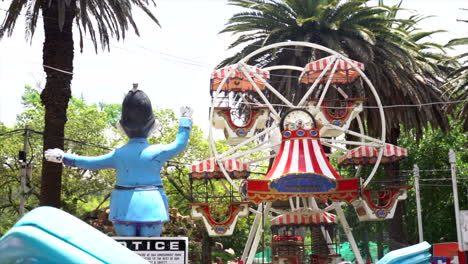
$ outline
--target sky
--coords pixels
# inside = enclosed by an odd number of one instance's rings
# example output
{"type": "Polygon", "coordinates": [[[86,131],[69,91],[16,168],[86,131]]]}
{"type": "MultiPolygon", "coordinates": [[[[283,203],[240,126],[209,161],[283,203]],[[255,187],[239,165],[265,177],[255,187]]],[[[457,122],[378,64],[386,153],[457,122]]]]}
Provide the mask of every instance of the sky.
{"type": "MultiPolygon", "coordinates": [[[[162,27],[157,27],[148,17],[134,10],[137,23],[140,30],[140,38],[130,32],[124,41],[111,41],[110,52],[99,50],[97,55],[89,39],[85,39],[84,53],[79,53],[78,36],[75,37],[75,49],[74,72],[72,83],[72,95],[76,97],[81,96],[89,103],[121,103],[125,94],[131,89],[133,83],[138,83],[140,88],[146,92],[152,101],[153,108],[172,108],[178,115],[180,106],[190,106],[194,108],[193,121],[206,131],[209,123],[208,112],[211,105],[209,90],[210,75],[216,65],[232,52],[226,50],[233,37],[229,34],[218,34],[230,17],[241,9],[226,5],[227,0],[156,0],[157,5],[155,13],[162,27]]],[[[17,115],[22,111],[21,98],[25,85],[44,87],[45,77],[42,66],[43,23],[40,19],[32,43],[26,42],[24,36],[24,16],[19,18],[13,37],[0,39],[0,121],[9,126],[13,125],[17,115]]],[[[449,32],[438,34],[433,41],[444,43],[453,38],[468,36],[467,24],[455,20],[468,18],[468,11],[461,11],[460,8],[468,8],[468,0],[404,0],[403,7],[416,10],[420,14],[436,16],[425,21],[421,26],[428,30],[443,29],[449,32]]],[[[0,1],[0,22],[3,20],[9,1],[0,1]]],[[[386,4],[397,3],[393,0],[386,0],[386,4]]]]}

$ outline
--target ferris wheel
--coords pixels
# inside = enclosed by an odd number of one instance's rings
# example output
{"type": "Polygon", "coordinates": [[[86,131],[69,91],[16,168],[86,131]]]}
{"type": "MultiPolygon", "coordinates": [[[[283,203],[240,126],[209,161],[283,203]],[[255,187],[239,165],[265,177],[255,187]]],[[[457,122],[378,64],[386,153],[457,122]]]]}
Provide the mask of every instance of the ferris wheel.
{"type": "Polygon", "coordinates": [[[238,217],[247,215],[249,204],[257,204],[257,209],[251,209],[256,215],[242,258],[247,263],[251,263],[259,241],[259,234],[263,232],[259,218],[270,216],[275,227],[277,249],[285,243],[287,226],[318,225],[317,231],[327,245],[325,257],[336,256],[335,250],[331,245],[333,238],[326,226],[340,221],[359,263],[362,259],[343,212],[341,205],[347,203],[354,206],[361,221],[391,219],[398,201],[405,198],[406,186],[395,186],[387,190],[373,191],[367,188],[382,162],[393,162],[407,155],[404,149],[385,143],[385,118],[382,104],[374,86],[363,72],[365,65],[325,47],[313,43],[292,41],[279,43],[263,47],[246,56],[237,63],[214,71],[211,76],[210,91],[212,101],[210,111],[210,140],[211,158],[192,165],[191,179],[225,179],[228,183],[223,187],[231,193],[238,190],[239,194],[231,203],[229,219],[221,224],[211,217],[208,203],[192,203],[192,215],[203,219],[209,233],[215,236],[231,234],[238,217]],[[289,65],[278,65],[261,68],[249,64],[250,60],[276,50],[300,47],[311,50],[311,54],[327,54],[303,66],[289,65]],[[368,98],[356,97],[356,90],[365,86],[369,89],[380,120],[380,134],[377,138],[367,135],[361,114],[368,98]],[[293,78],[297,86],[295,91],[303,96],[293,102],[290,97],[269,81],[280,70],[297,73],[282,78],[293,78]],[[335,162],[355,166],[356,172],[352,177],[342,177],[334,167],[335,162]],[[229,148],[216,144],[216,131],[222,131],[229,148]],[[365,164],[373,167],[366,176],[360,170],[365,164]],[[285,202],[288,206],[275,206],[278,201],[285,202]],[[337,216],[330,213],[336,210],[337,216]]]}
{"type": "MultiPolygon", "coordinates": [[[[304,42],[284,42],[267,46],[257,50],[243,58],[239,63],[213,71],[211,82],[212,103],[210,113],[210,144],[213,155],[219,161],[249,157],[253,153],[269,150],[278,150],[280,138],[279,132],[282,120],[291,128],[297,125],[301,118],[297,117],[301,111],[289,115],[285,120],[281,118],[287,110],[302,109],[311,114],[313,119],[321,126],[319,132],[321,145],[346,152],[357,146],[371,146],[378,150],[375,162],[369,175],[359,175],[364,181],[364,186],[368,185],[374,175],[384,155],[385,121],[384,113],[380,99],[373,85],[363,72],[364,67],[362,63],[352,60],[330,49],[316,44],[304,42]],[[248,65],[249,60],[258,55],[274,49],[298,46],[326,52],[329,56],[311,62],[303,67],[291,65],[278,65],[265,68],[259,68],[248,65]],[[343,86],[350,85],[359,78],[364,81],[372,93],[380,117],[380,136],[376,138],[366,135],[360,114],[363,110],[363,105],[367,99],[351,97],[344,91],[343,86]],[[298,84],[305,90],[303,98],[295,105],[284,95],[269,83],[270,75],[276,71],[285,69],[300,72],[298,84]],[[215,129],[222,129],[231,148],[224,152],[219,152],[214,143],[215,129]],[[280,112],[268,98],[267,93],[272,97],[276,97],[281,103],[284,111],[280,112]],[[359,130],[351,131],[350,126],[352,122],[357,122],[359,130]],[[356,141],[346,140],[346,135],[350,135],[360,140],[356,141]]],[[[247,161],[250,165],[265,159],[275,158],[274,154],[247,161]]],[[[224,175],[229,178],[229,172],[224,175]]],[[[306,128],[309,124],[304,123],[306,128]]]]}

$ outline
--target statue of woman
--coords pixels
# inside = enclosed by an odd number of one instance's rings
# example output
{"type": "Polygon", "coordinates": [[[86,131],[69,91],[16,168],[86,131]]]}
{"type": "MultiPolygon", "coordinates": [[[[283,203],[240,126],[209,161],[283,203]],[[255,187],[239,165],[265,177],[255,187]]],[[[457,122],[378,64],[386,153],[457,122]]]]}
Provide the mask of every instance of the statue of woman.
{"type": "Polygon", "coordinates": [[[81,156],[65,153],[59,149],[50,149],[45,151],[45,159],[52,162],[63,163],[68,166],[74,166],[89,169],[115,168],[117,172],[116,184],[111,195],[109,220],[111,220],[118,236],[160,236],[163,224],[169,220],[168,209],[168,200],[161,181],[160,171],[164,163],[179,153],[186,147],[189,137],[192,124],[191,116],[193,112],[190,107],[182,107],[179,130],[175,140],[171,143],[166,145],[150,145],[147,140],[154,130],[156,125],[150,100],[144,92],[135,88],[125,96],[122,106],[122,116],[117,125],[130,139],[127,144],[104,155],[96,157],[81,156]]]}

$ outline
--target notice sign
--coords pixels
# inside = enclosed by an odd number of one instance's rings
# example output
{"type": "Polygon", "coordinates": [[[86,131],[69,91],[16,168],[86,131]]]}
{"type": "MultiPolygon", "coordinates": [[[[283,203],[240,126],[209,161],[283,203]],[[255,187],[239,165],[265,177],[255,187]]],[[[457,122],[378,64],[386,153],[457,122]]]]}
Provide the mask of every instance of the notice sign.
{"type": "Polygon", "coordinates": [[[150,263],[153,264],[188,264],[188,237],[112,237],[118,242],[142,257],[150,263]]]}

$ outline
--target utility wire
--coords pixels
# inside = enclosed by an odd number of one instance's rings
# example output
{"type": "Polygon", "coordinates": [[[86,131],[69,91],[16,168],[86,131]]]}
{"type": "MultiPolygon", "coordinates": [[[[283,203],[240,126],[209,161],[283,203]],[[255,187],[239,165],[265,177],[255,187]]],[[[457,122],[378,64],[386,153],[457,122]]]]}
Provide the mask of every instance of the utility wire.
{"type": "MultiPolygon", "coordinates": [[[[112,150],[113,148],[101,145],[96,144],[83,141],[71,139],[70,138],[54,136],[57,138],[63,139],[63,140],[84,145],[95,147],[107,150],[112,150]]],[[[44,132],[33,130],[30,129],[28,130],[36,134],[44,135],[44,132]]]]}
{"type": "Polygon", "coordinates": [[[5,136],[17,133],[23,132],[26,130],[24,129],[15,129],[17,130],[13,130],[2,133],[0,133],[0,136],[5,136]]]}

